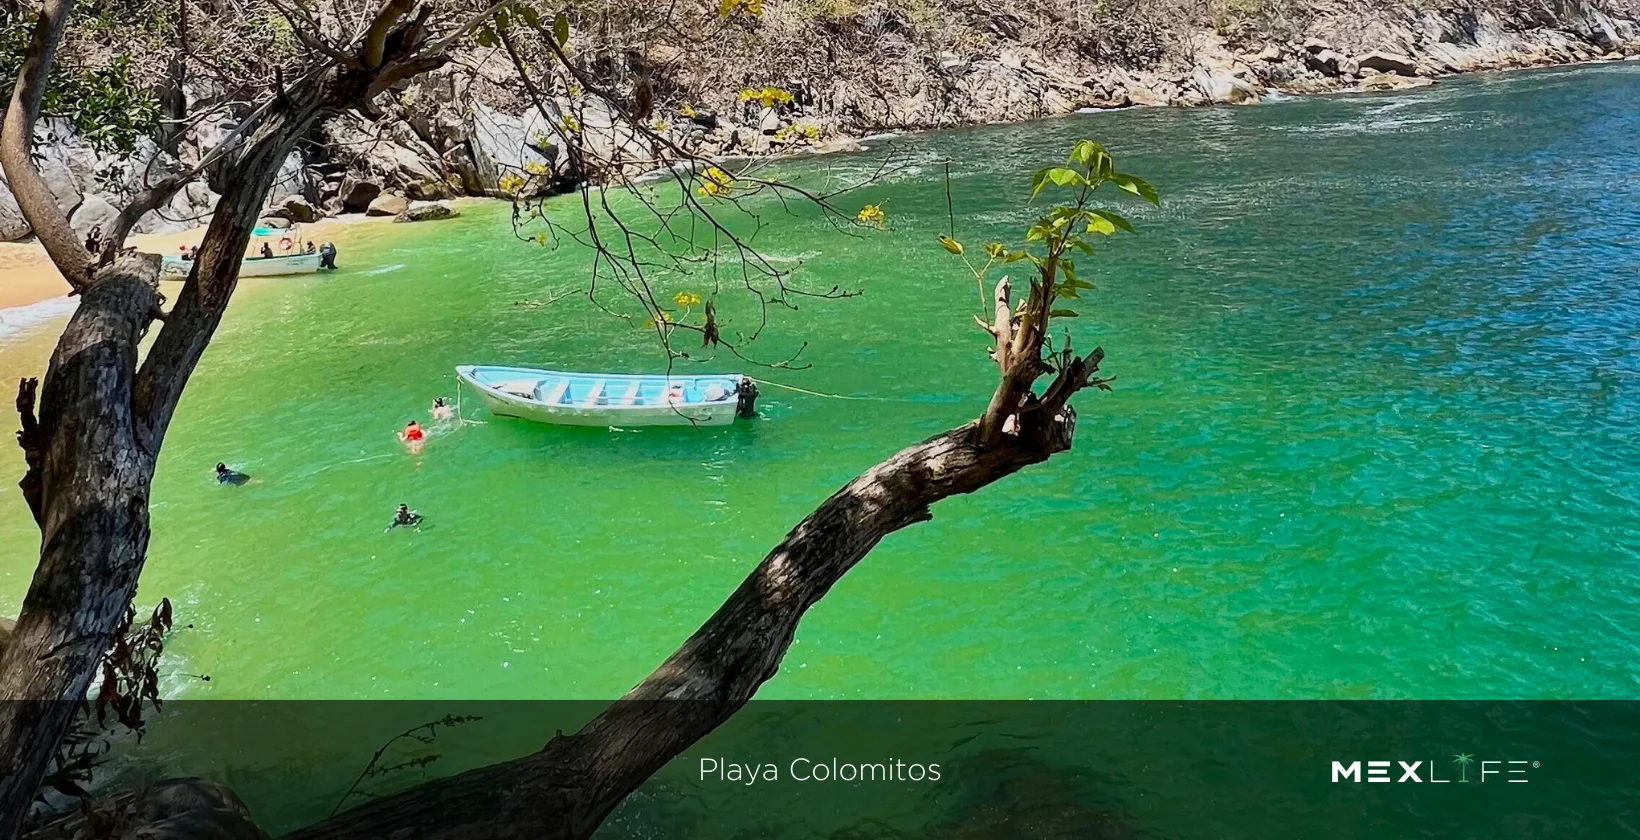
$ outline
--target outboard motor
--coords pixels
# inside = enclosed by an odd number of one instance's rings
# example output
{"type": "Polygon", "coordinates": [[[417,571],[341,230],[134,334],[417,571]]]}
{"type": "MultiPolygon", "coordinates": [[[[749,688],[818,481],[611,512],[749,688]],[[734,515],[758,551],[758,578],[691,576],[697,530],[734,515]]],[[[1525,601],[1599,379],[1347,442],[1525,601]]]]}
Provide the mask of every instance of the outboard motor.
{"type": "Polygon", "coordinates": [[[747,377],[742,377],[737,387],[737,405],[736,414],[738,418],[749,419],[756,417],[755,401],[758,395],[758,390],[753,380],[747,377]]]}

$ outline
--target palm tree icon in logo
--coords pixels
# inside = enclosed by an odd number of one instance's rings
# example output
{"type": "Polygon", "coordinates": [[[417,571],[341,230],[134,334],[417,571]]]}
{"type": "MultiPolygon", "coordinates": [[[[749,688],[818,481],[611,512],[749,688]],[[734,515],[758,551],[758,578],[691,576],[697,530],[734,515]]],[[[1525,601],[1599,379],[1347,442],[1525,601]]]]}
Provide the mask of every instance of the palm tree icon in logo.
{"type": "Polygon", "coordinates": [[[1467,782],[1467,767],[1473,760],[1472,754],[1461,754],[1454,755],[1453,761],[1460,766],[1461,775],[1460,782],[1467,782]]]}

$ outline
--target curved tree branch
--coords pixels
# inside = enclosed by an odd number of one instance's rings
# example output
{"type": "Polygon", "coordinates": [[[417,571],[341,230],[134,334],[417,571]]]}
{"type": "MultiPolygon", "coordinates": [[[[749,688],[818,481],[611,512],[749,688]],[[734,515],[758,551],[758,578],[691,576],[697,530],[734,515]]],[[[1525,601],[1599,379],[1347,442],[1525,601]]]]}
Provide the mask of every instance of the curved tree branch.
{"type": "Polygon", "coordinates": [[[428,840],[480,837],[574,840],[590,837],[611,811],[656,771],[735,714],[778,669],[803,615],[888,534],[931,518],[931,505],[955,495],[971,493],[1070,446],[1075,415],[1067,409],[1060,414],[1043,446],[1012,437],[997,446],[981,446],[974,422],[903,450],[857,477],[799,523],[744,581],[712,617],[644,681],[574,735],[556,737],[538,754],[428,783],[370,803],[286,836],[285,840],[411,837],[428,840]]]}
{"type": "Polygon", "coordinates": [[[74,4],[72,0],[46,0],[34,29],[0,131],[0,167],[23,215],[61,274],[76,291],[83,291],[90,279],[91,261],[52,192],[41,176],[32,159],[33,127],[38,117],[51,68],[74,4]]]}

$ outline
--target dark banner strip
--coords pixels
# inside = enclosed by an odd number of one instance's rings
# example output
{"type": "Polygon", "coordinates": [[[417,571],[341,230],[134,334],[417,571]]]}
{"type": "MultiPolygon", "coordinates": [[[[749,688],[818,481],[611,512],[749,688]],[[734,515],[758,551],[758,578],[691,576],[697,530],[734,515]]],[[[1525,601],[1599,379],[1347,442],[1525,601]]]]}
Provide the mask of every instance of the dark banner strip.
{"type": "MultiPolygon", "coordinates": [[[[598,836],[606,838],[1477,838],[1615,838],[1640,836],[1640,702],[1271,702],[759,701],[665,769],[616,812],[598,836]]],[[[142,742],[119,738],[100,781],[106,785],[173,776],[203,776],[229,784],[248,804],[259,822],[275,834],[323,818],[345,797],[349,803],[538,750],[557,731],[572,732],[604,708],[603,702],[176,702],[152,719],[142,742]]]]}

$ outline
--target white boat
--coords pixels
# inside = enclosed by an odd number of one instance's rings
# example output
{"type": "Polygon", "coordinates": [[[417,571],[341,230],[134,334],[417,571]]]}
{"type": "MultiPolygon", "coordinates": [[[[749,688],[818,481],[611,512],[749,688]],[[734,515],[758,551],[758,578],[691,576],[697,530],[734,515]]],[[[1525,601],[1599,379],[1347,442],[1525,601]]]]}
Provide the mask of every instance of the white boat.
{"type": "MultiPolygon", "coordinates": [[[[241,261],[240,277],[292,275],[318,272],[320,267],[321,254],[316,253],[285,256],[263,257],[247,257],[241,261]]],[[[163,259],[162,272],[171,275],[187,275],[191,269],[192,263],[176,255],[165,255],[163,259]]]]}
{"type": "MultiPolygon", "coordinates": [[[[252,232],[253,239],[252,250],[267,253],[277,250],[285,253],[268,256],[248,256],[242,259],[239,277],[296,275],[319,272],[324,262],[322,248],[312,253],[300,253],[305,240],[298,225],[284,229],[256,227],[252,232]]],[[[191,270],[193,262],[182,258],[181,254],[168,254],[162,258],[162,275],[187,276],[191,270]]]]}
{"type": "Polygon", "coordinates": [[[575,373],[528,368],[466,365],[455,368],[460,381],[473,386],[491,413],[551,424],[586,426],[728,425],[738,417],[754,417],[757,392],[754,381],[739,374],[683,376],[575,373]]]}

